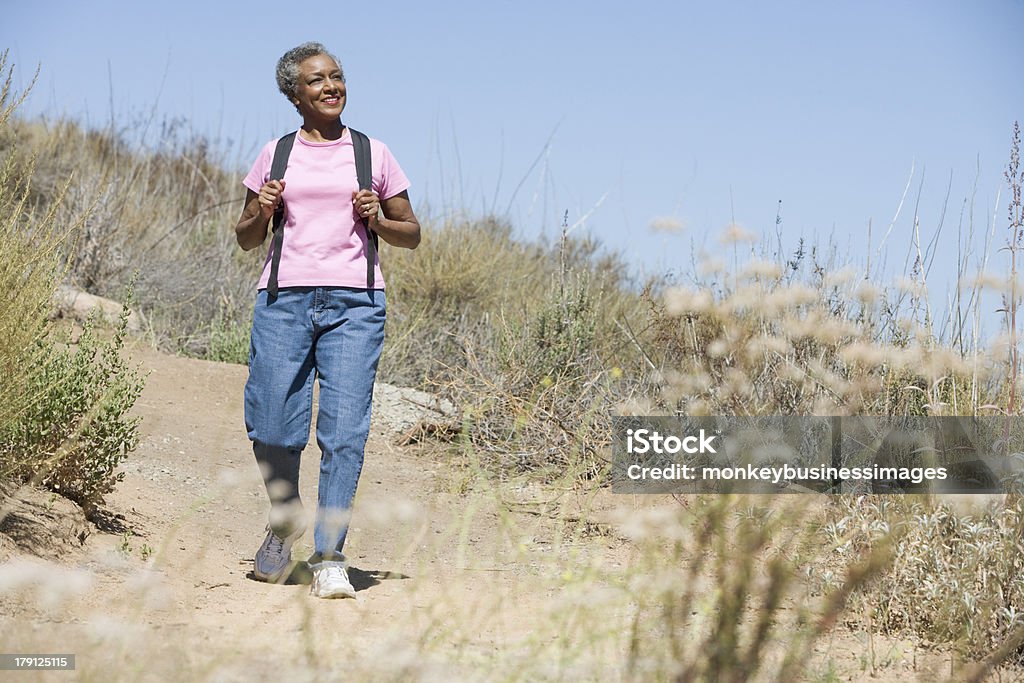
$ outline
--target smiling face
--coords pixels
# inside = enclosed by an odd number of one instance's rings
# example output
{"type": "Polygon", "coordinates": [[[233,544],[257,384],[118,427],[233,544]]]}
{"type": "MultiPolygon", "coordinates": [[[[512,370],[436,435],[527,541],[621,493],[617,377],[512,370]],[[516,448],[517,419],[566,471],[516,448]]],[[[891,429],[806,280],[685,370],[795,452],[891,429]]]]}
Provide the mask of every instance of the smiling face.
{"type": "Polygon", "coordinates": [[[292,100],[304,119],[318,121],[331,121],[339,118],[346,103],[346,89],[341,69],[330,56],[321,54],[306,59],[299,63],[299,75],[297,88],[292,100]]]}

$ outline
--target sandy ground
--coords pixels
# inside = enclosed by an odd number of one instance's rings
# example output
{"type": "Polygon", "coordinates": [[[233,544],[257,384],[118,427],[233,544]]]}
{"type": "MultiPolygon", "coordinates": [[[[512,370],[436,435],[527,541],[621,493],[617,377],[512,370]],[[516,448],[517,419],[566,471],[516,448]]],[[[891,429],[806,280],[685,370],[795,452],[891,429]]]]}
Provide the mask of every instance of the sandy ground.
{"type": "MultiPolygon", "coordinates": [[[[56,541],[37,530],[34,555],[7,542],[0,547],[8,561],[0,566],[0,652],[75,653],[76,672],[0,672],[0,680],[207,680],[220,681],[562,679],[618,680],[623,678],[618,634],[588,644],[574,639],[579,620],[623,624],[622,614],[595,614],[601,603],[590,584],[573,575],[573,567],[601,567],[628,574],[632,549],[620,536],[554,518],[580,509],[643,504],[602,493],[595,499],[511,482],[498,487],[474,486],[472,473],[453,465],[441,446],[395,446],[396,431],[403,426],[397,393],[380,392],[347,548],[357,600],[316,600],[308,594],[308,579],[297,565],[287,585],[268,585],[251,579],[252,556],[263,537],[268,502],[241,421],[245,367],[176,358],[139,347],[134,356],[150,374],[136,410],[143,417],[141,445],[124,464],[125,478],[106,503],[112,519],[105,530],[64,518],[56,541]],[[557,515],[538,502],[558,497],[557,515]],[[67,536],[86,536],[83,544],[67,536]]],[[[817,648],[819,655],[806,680],[941,680],[949,673],[950,657],[903,641],[840,630],[817,648]]],[[[306,451],[302,467],[302,495],[308,506],[314,500],[318,464],[315,442],[306,451]]],[[[311,550],[311,529],[297,547],[295,558],[305,558],[311,550]]],[[[37,508],[59,508],[59,501],[44,497],[37,508]]]]}

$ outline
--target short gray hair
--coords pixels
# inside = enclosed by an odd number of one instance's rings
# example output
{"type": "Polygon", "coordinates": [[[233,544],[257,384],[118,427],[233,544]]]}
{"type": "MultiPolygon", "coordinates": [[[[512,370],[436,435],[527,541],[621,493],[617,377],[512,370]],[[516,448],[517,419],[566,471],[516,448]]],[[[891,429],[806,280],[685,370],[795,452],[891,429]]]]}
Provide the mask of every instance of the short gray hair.
{"type": "Polygon", "coordinates": [[[341,73],[343,83],[345,79],[341,63],[335,56],[328,51],[324,45],[318,42],[307,42],[287,51],[278,61],[276,69],[276,78],[279,89],[290,101],[298,91],[299,65],[302,61],[314,56],[325,55],[331,58],[338,66],[341,73]]]}

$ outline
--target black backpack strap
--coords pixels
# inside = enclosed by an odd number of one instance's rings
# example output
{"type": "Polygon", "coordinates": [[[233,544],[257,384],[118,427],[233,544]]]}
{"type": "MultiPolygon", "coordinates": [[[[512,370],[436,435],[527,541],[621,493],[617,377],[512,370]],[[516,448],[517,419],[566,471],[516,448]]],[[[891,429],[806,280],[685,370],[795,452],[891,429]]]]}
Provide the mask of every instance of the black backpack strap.
{"type": "MultiPolygon", "coordinates": [[[[271,267],[267,287],[268,298],[276,298],[278,294],[278,274],[283,246],[283,224],[284,208],[283,201],[278,204],[272,220],[271,267]]],[[[287,134],[278,140],[271,166],[270,180],[283,180],[287,164],[297,131],[287,134]]]]}
{"type": "MultiPolygon", "coordinates": [[[[363,133],[349,127],[350,134],[353,142],[357,179],[360,190],[372,190],[372,171],[371,154],[369,138],[363,133]]],[[[367,288],[373,288],[375,278],[374,272],[378,249],[378,236],[370,229],[366,218],[362,218],[362,223],[367,236],[367,288]]]]}

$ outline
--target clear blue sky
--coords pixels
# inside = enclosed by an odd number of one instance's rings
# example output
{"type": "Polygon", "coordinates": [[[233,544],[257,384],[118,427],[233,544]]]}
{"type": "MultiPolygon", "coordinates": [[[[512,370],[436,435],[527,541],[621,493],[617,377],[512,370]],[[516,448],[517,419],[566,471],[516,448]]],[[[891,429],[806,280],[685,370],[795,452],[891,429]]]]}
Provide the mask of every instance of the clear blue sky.
{"type": "Polygon", "coordinates": [[[566,210],[571,224],[595,208],[582,227],[648,270],[688,271],[691,242],[720,250],[715,236],[733,219],[753,231],[774,235],[777,204],[782,199],[782,231],[787,249],[801,236],[824,241],[832,234],[844,259],[864,264],[870,219],[874,252],[896,210],[913,164],[911,193],[886,247],[891,272],[902,272],[918,185],[923,181],[920,210],[922,233],[933,235],[951,181],[944,240],[950,247],[939,263],[949,272],[961,208],[977,180],[975,222],[992,220],[998,191],[997,240],[1003,240],[1007,194],[1002,174],[1007,162],[1012,122],[1024,118],[1024,1],[693,2],[419,2],[304,4],[212,2],[147,3],[98,0],[91,2],[18,2],[4,8],[0,37],[25,79],[38,62],[43,70],[26,112],[80,117],[100,126],[114,113],[125,124],[155,110],[158,120],[184,119],[192,129],[235,144],[232,161],[246,166],[261,143],[298,125],[293,109],[276,90],[272,71],[280,53],[306,39],[320,40],[342,58],[350,89],[345,121],[388,143],[412,180],[414,202],[427,201],[434,216],[453,209],[508,212],[522,235],[554,234],[566,210]],[[650,221],[668,215],[688,226],[676,234],[653,232],[650,221]]]}

